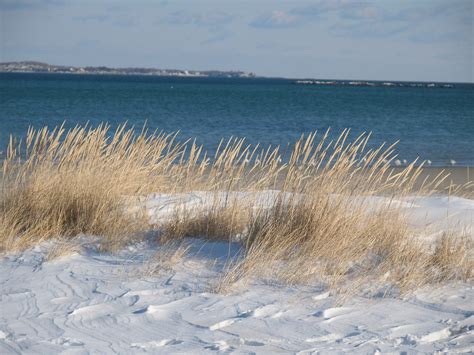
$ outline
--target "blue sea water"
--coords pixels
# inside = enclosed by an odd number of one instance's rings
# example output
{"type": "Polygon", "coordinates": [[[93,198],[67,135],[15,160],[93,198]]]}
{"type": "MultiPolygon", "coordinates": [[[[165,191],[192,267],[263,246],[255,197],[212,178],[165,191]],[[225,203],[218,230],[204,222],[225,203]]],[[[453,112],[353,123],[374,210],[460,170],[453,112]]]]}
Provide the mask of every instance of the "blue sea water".
{"type": "Polygon", "coordinates": [[[93,126],[106,121],[114,127],[126,121],[141,128],[146,121],[148,128],[173,132],[179,130],[183,138],[194,137],[211,152],[216,149],[220,138],[233,136],[246,137],[247,142],[285,146],[289,142],[293,142],[303,133],[331,129],[335,134],[346,128],[351,128],[353,137],[364,131],[373,131],[371,146],[399,140],[398,150],[400,159],[412,160],[417,157],[431,160],[435,166],[447,166],[452,159],[459,166],[474,165],[474,84],[455,84],[453,88],[313,86],[295,85],[294,80],[282,79],[171,78],[163,77],[48,74],[24,74],[2,73],[0,77],[0,144],[3,150],[9,134],[23,136],[28,127],[56,126],[66,121],[67,127],[88,122],[93,126]]]}

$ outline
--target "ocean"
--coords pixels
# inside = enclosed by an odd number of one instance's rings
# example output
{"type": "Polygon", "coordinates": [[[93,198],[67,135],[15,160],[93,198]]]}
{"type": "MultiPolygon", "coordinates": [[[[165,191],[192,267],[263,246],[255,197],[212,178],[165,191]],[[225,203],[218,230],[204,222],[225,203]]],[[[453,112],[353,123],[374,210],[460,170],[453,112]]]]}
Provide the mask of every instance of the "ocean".
{"type": "Polygon", "coordinates": [[[21,138],[29,127],[56,126],[65,121],[68,127],[88,123],[93,126],[106,121],[113,127],[125,122],[140,128],[145,124],[152,130],[156,129],[171,132],[179,131],[181,139],[194,138],[212,153],[216,148],[221,138],[246,137],[247,142],[287,146],[302,134],[315,131],[323,132],[330,128],[335,136],[345,128],[351,128],[351,136],[355,137],[362,132],[372,132],[371,147],[400,140],[398,145],[399,159],[409,161],[419,157],[423,160],[430,160],[433,166],[460,166],[474,166],[474,84],[455,84],[450,88],[416,87],[393,87],[296,85],[295,80],[258,78],[246,79],[134,76],[0,73],[0,145],[3,152],[10,133],[21,138]]]}

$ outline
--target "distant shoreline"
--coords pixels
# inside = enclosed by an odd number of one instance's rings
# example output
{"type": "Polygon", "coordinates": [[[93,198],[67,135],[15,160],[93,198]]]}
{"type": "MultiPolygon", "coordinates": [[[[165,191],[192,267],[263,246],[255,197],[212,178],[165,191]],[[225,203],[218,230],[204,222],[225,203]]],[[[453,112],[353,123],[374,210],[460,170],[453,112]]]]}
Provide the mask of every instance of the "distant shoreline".
{"type": "Polygon", "coordinates": [[[153,77],[216,78],[229,78],[281,80],[293,81],[296,85],[337,86],[342,85],[346,86],[403,87],[434,87],[451,88],[460,85],[474,86],[474,82],[454,82],[432,81],[415,81],[384,79],[373,80],[369,79],[352,79],[312,78],[308,77],[302,78],[297,78],[274,76],[261,76],[251,72],[236,70],[196,70],[174,69],[167,69],[136,67],[126,67],[118,68],[103,66],[82,66],[52,65],[47,63],[32,61],[21,61],[19,62],[0,62],[0,74],[6,73],[25,74],[61,74],[94,75],[133,76],[153,77]]]}
{"type": "Polygon", "coordinates": [[[232,78],[255,77],[255,73],[240,71],[202,70],[163,69],[155,68],[129,67],[125,68],[116,68],[104,66],[83,66],[79,67],[75,66],[53,65],[47,63],[32,61],[22,61],[20,62],[6,62],[0,63],[0,72],[13,73],[37,73],[74,74],[115,75],[133,75],[156,76],[196,77],[223,77],[232,78]]]}

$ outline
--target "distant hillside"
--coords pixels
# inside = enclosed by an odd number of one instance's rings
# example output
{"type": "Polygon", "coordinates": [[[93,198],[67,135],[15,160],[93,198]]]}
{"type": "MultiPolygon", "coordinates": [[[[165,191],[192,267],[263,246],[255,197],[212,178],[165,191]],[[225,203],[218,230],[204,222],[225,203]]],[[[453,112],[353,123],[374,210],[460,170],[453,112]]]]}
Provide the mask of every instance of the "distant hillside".
{"type": "Polygon", "coordinates": [[[216,77],[239,78],[248,78],[257,76],[253,73],[240,71],[225,71],[213,70],[203,71],[191,70],[169,69],[143,68],[138,67],[120,68],[112,68],[104,66],[92,67],[94,66],[79,67],[69,66],[53,65],[41,62],[33,61],[23,61],[19,62],[6,62],[0,63],[0,72],[12,72],[35,73],[57,73],[80,74],[101,74],[124,75],[144,75],[167,76],[202,77],[216,77]]]}

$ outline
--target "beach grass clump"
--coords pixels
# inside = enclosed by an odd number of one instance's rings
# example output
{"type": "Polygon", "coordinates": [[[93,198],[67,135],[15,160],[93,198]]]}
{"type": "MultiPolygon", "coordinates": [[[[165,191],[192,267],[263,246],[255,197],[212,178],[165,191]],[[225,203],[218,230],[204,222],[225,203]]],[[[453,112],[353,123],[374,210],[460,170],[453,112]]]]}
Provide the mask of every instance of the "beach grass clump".
{"type": "Polygon", "coordinates": [[[20,250],[50,238],[70,238],[82,234],[104,236],[102,246],[112,249],[121,245],[143,228],[145,222],[141,216],[128,214],[124,205],[124,197],[158,190],[166,177],[163,173],[176,157],[179,148],[170,144],[174,137],[170,135],[135,135],[133,129],[126,130],[124,125],[109,136],[109,126],[101,126],[96,129],[77,127],[66,132],[64,128],[32,130],[28,132],[25,142],[16,144],[11,140],[6,157],[3,162],[1,202],[0,250],[20,250]]]}
{"type": "MultiPolygon", "coordinates": [[[[428,283],[459,279],[468,281],[472,276],[472,244],[457,235],[444,236],[431,248],[423,244],[408,224],[403,207],[411,195],[427,194],[440,189],[446,173],[420,180],[424,164],[414,161],[403,169],[393,170],[391,164],[396,157],[395,145],[367,148],[370,134],[363,134],[351,140],[346,129],[334,140],[327,132],[318,139],[315,133],[303,136],[290,148],[250,146],[242,139],[232,138],[222,142],[213,157],[194,141],[180,142],[175,134],[138,132],[124,125],[112,132],[106,124],[95,128],[84,127],[29,130],[25,142],[16,144],[12,138],[2,166],[0,249],[5,252],[25,249],[47,239],[70,240],[82,235],[99,235],[101,248],[116,251],[153,228],[164,245],[172,246],[188,237],[240,243],[242,250],[239,258],[230,260],[216,289],[226,291],[259,277],[285,284],[308,284],[322,282],[335,289],[354,288],[357,283],[388,283],[404,291],[428,283]],[[171,211],[150,223],[146,209],[134,208],[133,203],[150,194],[185,195],[199,191],[200,203],[177,203],[171,211]]],[[[172,254],[165,253],[160,256],[160,261],[172,254]]]]}
{"type": "Polygon", "coordinates": [[[291,201],[284,205],[280,200],[270,209],[251,219],[246,238],[245,257],[229,265],[227,271],[215,288],[223,293],[246,285],[253,280],[262,279],[284,285],[321,284],[344,293],[366,290],[369,285],[378,294],[378,287],[389,287],[404,293],[425,285],[457,280],[471,281],[474,267],[474,250],[471,238],[452,232],[429,245],[418,237],[406,222],[404,214],[396,204],[389,202],[373,210],[372,201],[363,199],[355,203],[348,203],[346,198],[336,197],[309,201],[291,201]]]}
{"type": "Polygon", "coordinates": [[[178,206],[172,215],[170,219],[161,225],[161,240],[164,242],[172,240],[181,240],[187,237],[203,237],[210,241],[230,241],[234,240],[236,236],[241,235],[246,229],[249,219],[242,205],[235,199],[231,202],[225,202],[213,193],[210,200],[210,205],[193,209],[186,206],[178,206]]]}

